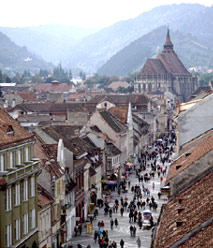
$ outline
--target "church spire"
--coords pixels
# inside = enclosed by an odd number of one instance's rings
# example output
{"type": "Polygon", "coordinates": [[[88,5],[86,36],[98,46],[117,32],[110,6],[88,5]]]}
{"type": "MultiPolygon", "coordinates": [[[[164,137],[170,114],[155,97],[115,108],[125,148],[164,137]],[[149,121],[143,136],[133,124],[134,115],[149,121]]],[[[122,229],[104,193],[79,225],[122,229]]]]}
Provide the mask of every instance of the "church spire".
{"type": "Polygon", "coordinates": [[[167,33],[166,40],[164,45],[164,49],[172,49],[173,51],[173,43],[171,41],[170,37],[169,28],[167,29],[167,33]]]}

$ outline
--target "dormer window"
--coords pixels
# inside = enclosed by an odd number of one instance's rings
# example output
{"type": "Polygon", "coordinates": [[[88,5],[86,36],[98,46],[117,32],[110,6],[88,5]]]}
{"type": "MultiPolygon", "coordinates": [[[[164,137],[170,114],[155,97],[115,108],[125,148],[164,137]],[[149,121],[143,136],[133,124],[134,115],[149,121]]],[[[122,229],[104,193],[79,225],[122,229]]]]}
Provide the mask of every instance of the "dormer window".
{"type": "Polygon", "coordinates": [[[11,126],[13,125],[9,125],[7,129],[7,134],[12,134],[14,131],[13,127],[11,126]]]}
{"type": "Polygon", "coordinates": [[[177,221],[176,224],[177,227],[179,227],[184,223],[181,221],[177,221]]]}
{"type": "Polygon", "coordinates": [[[105,101],[104,106],[106,109],[107,107],[107,103],[105,101]]]}
{"type": "Polygon", "coordinates": [[[181,165],[177,165],[176,168],[177,171],[180,167],[181,169],[181,165]]]}
{"type": "Polygon", "coordinates": [[[181,208],[179,209],[178,210],[178,214],[179,214],[185,209],[181,208]]]}

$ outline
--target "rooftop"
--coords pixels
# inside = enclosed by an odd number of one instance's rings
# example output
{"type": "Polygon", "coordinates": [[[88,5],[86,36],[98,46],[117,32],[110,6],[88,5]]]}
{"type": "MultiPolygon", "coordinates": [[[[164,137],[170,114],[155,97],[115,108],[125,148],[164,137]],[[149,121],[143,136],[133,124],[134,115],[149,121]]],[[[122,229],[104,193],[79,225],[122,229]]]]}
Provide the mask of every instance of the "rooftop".
{"type": "Polygon", "coordinates": [[[159,248],[172,247],[191,247],[189,248],[200,247],[204,247],[208,248],[212,246],[213,242],[212,236],[213,230],[213,220],[212,216],[213,210],[213,205],[211,204],[213,197],[212,185],[213,177],[213,173],[212,169],[208,173],[197,180],[190,185],[180,193],[169,201],[163,208],[160,220],[155,238],[155,243],[154,247],[159,248]],[[195,239],[195,236],[201,239],[195,239]],[[189,246],[186,244],[190,244],[189,246]]]}
{"type": "Polygon", "coordinates": [[[193,163],[202,157],[210,151],[213,150],[213,135],[206,137],[205,139],[190,149],[179,157],[170,165],[169,170],[165,184],[166,185],[168,184],[170,180],[193,163]]]}
{"type": "Polygon", "coordinates": [[[16,143],[22,142],[26,140],[34,138],[33,137],[33,135],[27,132],[24,128],[20,126],[18,122],[13,119],[7,112],[0,108],[0,144],[1,148],[8,145],[13,145],[16,143]]]}

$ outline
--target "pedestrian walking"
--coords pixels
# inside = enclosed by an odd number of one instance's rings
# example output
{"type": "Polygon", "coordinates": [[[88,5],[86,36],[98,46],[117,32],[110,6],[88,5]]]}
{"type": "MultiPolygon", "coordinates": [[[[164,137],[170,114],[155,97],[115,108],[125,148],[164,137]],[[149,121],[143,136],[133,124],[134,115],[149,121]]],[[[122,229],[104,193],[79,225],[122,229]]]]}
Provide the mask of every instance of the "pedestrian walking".
{"type": "Polygon", "coordinates": [[[120,242],[120,247],[123,248],[124,248],[124,245],[125,243],[123,239],[121,239],[120,242]]]}
{"type": "Polygon", "coordinates": [[[112,248],[117,248],[117,244],[114,240],[112,243],[112,248]]]}
{"type": "Polygon", "coordinates": [[[121,217],[122,215],[123,217],[124,209],[122,206],[120,209],[121,217]]]}
{"type": "Polygon", "coordinates": [[[130,229],[130,236],[133,237],[133,226],[131,224],[130,229]]]}
{"type": "Polygon", "coordinates": [[[82,230],[82,226],[83,225],[79,224],[78,229],[81,236],[82,230]]]}
{"type": "Polygon", "coordinates": [[[160,183],[162,186],[163,177],[161,175],[160,179],[160,183]]]}
{"type": "Polygon", "coordinates": [[[116,217],[114,223],[115,221],[115,226],[117,229],[118,223],[118,221],[116,217]]]}
{"type": "Polygon", "coordinates": [[[75,238],[77,236],[78,232],[78,227],[76,225],[74,229],[75,234],[75,238]]]}
{"type": "Polygon", "coordinates": [[[94,233],[94,239],[95,243],[96,243],[98,235],[96,230],[94,233]]]}
{"type": "Polygon", "coordinates": [[[78,243],[77,248],[82,248],[82,246],[83,245],[79,244],[78,243]]]}
{"type": "Polygon", "coordinates": [[[110,222],[111,230],[113,230],[113,228],[114,222],[112,218],[110,222]]]}
{"type": "Polygon", "coordinates": [[[138,236],[136,243],[137,241],[138,248],[142,247],[141,246],[141,241],[139,237],[138,236]]]}
{"type": "Polygon", "coordinates": [[[133,230],[133,237],[136,237],[136,227],[134,225],[133,230]]]}

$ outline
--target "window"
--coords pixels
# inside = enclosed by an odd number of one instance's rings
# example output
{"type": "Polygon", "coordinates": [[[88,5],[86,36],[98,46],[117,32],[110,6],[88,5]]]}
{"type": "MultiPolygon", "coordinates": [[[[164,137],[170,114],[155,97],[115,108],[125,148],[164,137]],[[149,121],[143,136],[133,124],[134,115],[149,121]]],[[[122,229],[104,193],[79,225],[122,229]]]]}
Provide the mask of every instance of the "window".
{"type": "Polygon", "coordinates": [[[18,185],[15,185],[14,190],[14,204],[15,206],[20,205],[20,184],[16,184],[18,185]]]}
{"type": "Polygon", "coordinates": [[[24,181],[23,182],[22,187],[23,201],[27,201],[28,199],[28,181],[26,180],[24,181]]]}
{"type": "Polygon", "coordinates": [[[26,215],[23,215],[23,234],[27,234],[28,232],[28,214],[24,214],[26,215]]]}
{"type": "Polygon", "coordinates": [[[25,161],[29,161],[29,147],[25,147],[25,161]]]}
{"type": "Polygon", "coordinates": [[[4,167],[5,165],[5,159],[3,153],[0,157],[0,164],[1,162],[0,169],[1,171],[5,171],[4,167]]]}
{"type": "Polygon", "coordinates": [[[18,165],[22,164],[21,154],[21,150],[19,150],[21,149],[17,150],[17,163],[18,165]]]}
{"type": "Polygon", "coordinates": [[[35,209],[31,210],[30,211],[30,228],[31,230],[35,228],[35,209]]]}
{"type": "Polygon", "coordinates": [[[46,216],[46,229],[47,231],[50,227],[50,220],[49,213],[47,213],[46,216]]]}
{"type": "Polygon", "coordinates": [[[7,211],[11,210],[11,188],[8,188],[6,191],[6,209],[7,211]]]}
{"type": "Polygon", "coordinates": [[[34,197],[35,195],[35,177],[31,177],[30,180],[30,197],[34,197]]]}
{"type": "Polygon", "coordinates": [[[12,244],[12,225],[10,224],[11,225],[7,225],[5,229],[5,242],[6,240],[5,244],[6,242],[6,247],[10,247],[12,244]]]}
{"type": "Polygon", "coordinates": [[[14,163],[13,158],[13,152],[11,150],[10,155],[10,161],[9,159],[10,162],[9,167],[12,168],[13,168],[14,163]]]}
{"type": "Polygon", "coordinates": [[[15,220],[14,231],[15,236],[15,240],[19,240],[21,237],[20,231],[21,233],[20,226],[20,219],[16,219],[18,220],[15,220]]]}

